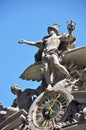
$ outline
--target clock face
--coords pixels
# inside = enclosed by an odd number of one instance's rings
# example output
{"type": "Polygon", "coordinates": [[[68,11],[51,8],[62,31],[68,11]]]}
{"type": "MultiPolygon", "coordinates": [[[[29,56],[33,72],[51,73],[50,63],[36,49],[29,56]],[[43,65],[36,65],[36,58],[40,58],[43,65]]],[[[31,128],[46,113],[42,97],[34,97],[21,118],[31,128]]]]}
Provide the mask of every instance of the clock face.
{"type": "Polygon", "coordinates": [[[62,117],[63,117],[66,110],[67,110],[68,102],[69,102],[65,94],[59,91],[58,92],[54,91],[52,92],[46,93],[39,102],[36,103],[36,107],[34,109],[32,114],[33,120],[34,125],[39,128],[47,128],[59,122],[60,120],[61,122],[62,117]]]}

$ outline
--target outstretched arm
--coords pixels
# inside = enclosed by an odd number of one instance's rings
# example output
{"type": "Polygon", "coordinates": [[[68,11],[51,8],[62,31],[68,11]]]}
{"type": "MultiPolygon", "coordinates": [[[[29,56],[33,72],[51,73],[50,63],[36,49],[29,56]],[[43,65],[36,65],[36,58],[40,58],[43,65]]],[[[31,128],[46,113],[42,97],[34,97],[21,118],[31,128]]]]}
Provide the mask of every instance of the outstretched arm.
{"type": "Polygon", "coordinates": [[[42,48],[43,44],[43,41],[42,40],[37,42],[33,42],[22,39],[23,40],[19,40],[18,43],[21,44],[26,43],[24,44],[35,46],[39,48],[42,48]]]}

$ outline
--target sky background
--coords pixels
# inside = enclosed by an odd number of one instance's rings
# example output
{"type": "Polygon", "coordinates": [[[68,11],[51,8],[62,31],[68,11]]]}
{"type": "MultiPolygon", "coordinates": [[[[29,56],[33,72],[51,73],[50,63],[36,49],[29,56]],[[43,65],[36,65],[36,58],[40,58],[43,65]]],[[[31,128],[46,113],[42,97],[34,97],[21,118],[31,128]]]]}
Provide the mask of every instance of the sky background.
{"type": "Polygon", "coordinates": [[[17,43],[19,39],[25,39],[31,41],[36,41],[40,40],[45,36],[48,34],[47,29],[48,26],[52,26],[55,22],[61,25],[59,29],[60,33],[68,33],[67,28],[67,21],[72,20],[77,23],[76,24],[76,30],[72,33],[76,36],[77,40],[76,46],[78,47],[86,45],[86,0],[0,0],[0,101],[5,107],[9,107],[12,103],[15,97],[16,96],[12,94],[10,89],[12,84],[16,83],[20,85],[23,90],[27,88],[36,88],[39,86],[40,82],[35,82],[23,80],[19,78],[20,74],[29,66],[34,63],[34,55],[37,51],[37,47],[30,46],[23,44],[22,45],[17,43]]]}

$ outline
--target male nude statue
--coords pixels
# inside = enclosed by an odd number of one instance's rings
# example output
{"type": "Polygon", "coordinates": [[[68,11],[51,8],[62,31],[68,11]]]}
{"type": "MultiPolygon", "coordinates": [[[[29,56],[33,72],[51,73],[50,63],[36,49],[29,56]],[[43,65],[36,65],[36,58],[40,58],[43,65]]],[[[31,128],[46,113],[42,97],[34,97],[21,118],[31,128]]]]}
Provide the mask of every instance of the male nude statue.
{"type": "Polygon", "coordinates": [[[20,40],[17,42],[22,44],[23,43],[30,45],[35,46],[41,49],[42,51],[42,62],[44,66],[44,68],[46,83],[49,84],[47,85],[52,84],[53,80],[53,75],[54,75],[52,71],[54,67],[57,72],[58,70],[68,79],[70,79],[70,75],[66,68],[62,65],[60,64],[59,59],[59,53],[58,48],[60,44],[60,38],[64,36],[60,34],[59,36],[58,30],[57,30],[59,26],[58,24],[54,24],[53,26],[48,27],[48,30],[49,36],[45,36],[41,41],[33,42],[28,41],[24,40],[20,40]]]}
{"type": "Polygon", "coordinates": [[[18,105],[19,109],[24,109],[27,113],[33,101],[32,100],[31,96],[36,95],[38,96],[39,92],[38,94],[38,90],[34,89],[29,89],[31,88],[25,89],[23,92],[21,89],[17,84],[13,84],[11,87],[11,90],[13,94],[17,95],[17,96],[13,102],[11,106],[12,107],[17,107],[18,105]]]}

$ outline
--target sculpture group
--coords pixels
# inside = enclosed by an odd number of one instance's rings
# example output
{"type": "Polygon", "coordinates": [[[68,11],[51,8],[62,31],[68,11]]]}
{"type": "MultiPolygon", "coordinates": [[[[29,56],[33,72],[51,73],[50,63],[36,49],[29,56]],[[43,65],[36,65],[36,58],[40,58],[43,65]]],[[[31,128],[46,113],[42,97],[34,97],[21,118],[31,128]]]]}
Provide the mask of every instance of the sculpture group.
{"type": "Polygon", "coordinates": [[[85,122],[86,116],[86,63],[85,59],[86,51],[86,47],[76,48],[76,38],[73,34],[73,32],[75,28],[76,23],[71,20],[72,21],[69,21],[67,26],[68,32],[68,34],[63,33],[59,33],[59,29],[60,25],[56,24],[52,25],[47,28],[48,32],[48,36],[44,36],[42,40],[35,42],[28,41],[23,39],[18,41],[18,44],[22,44],[25,43],[25,44],[33,46],[38,47],[38,50],[34,57],[35,57],[35,63],[28,67],[19,77],[25,80],[40,81],[42,81],[40,85],[37,89],[27,88],[23,91],[21,89],[17,84],[12,85],[11,88],[12,93],[16,95],[16,100],[15,98],[13,102],[11,106],[12,107],[6,108],[1,104],[0,105],[0,129],[3,130],[50,130],[48,129],[57,130],[70,130],[70,126],[72,126],[71,130],[75,130],[75,127],[80,129],[81,130],[85,130],[86,126],[86,123],[82,123],[83,121],[85,122]],[[77,126],[74,125],[77,124],[77,126]]]}

